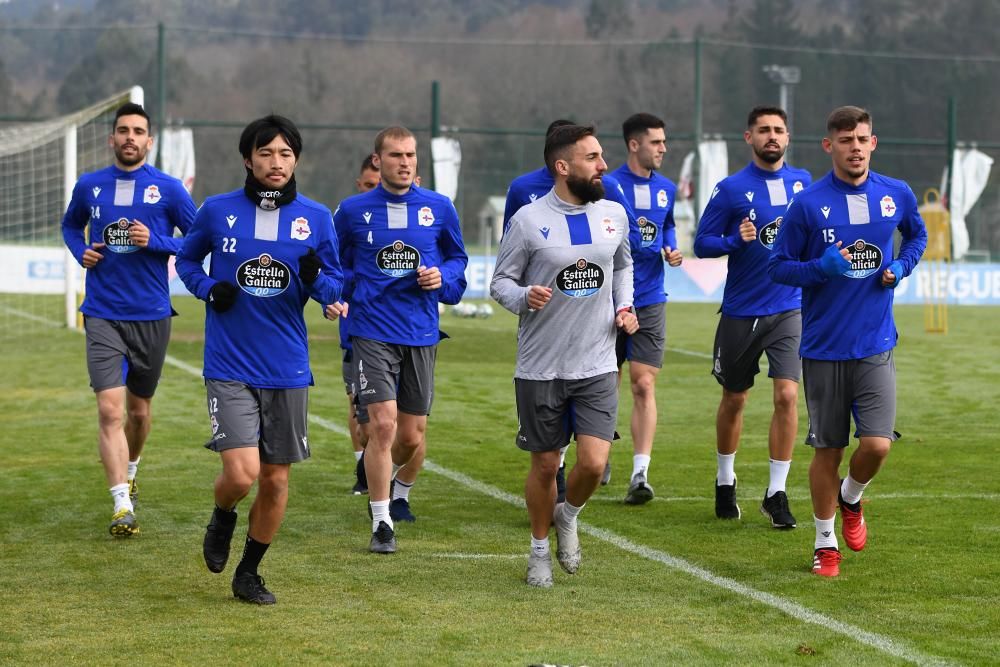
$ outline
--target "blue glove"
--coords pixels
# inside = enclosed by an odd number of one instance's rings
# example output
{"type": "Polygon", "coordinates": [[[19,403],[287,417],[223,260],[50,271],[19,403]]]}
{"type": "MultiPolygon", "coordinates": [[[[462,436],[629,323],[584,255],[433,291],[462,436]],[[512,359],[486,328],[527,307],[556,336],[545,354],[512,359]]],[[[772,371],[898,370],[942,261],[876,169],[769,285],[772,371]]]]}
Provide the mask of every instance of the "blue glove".
{"type": "Polygon", "coordinates": [[[888,288],[893,289],[898,285],[903,276],[904,269],[902,263],[898,260],[893,261],[886,269],[895,276],[895,282],[888,286],[888,288]]]}
{"type": "Polygon", "coordinates": [[[851,262],[845,258],[840,254],[841,248],[834,244],[827,247],[820,259],[821,268],[825,275],[831,278],[843,274],[851,268],[851,262]]]}

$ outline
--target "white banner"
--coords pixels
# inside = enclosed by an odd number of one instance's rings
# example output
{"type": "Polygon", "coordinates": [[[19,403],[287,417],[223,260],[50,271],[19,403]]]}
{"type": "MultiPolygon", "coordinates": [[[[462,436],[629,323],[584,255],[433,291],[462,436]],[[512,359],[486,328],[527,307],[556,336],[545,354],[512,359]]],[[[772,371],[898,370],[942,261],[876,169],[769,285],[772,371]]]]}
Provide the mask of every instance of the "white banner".
{"type": "Polygon", "coordinates": [[[961,259],[969,249],[969,237],[966,222],[966,217],[980,197],[987,184],[994,159],[974,148],[972,149],[958,149],[954,151],[951,165],[952,189],[949,198],[950,205],[952,246],[954,259],[961,259]]]}
{"type": "Polygon", "coordinates": [[[698,197],[698,207],[697,211],[699,215],[705,210],[715,187],[718,183],[729,175],[728,164],[727,143],[721,139],[700,142],[698,148],[699,166],[698,187],[697,191],[698,197]]]}
{"type": "Polygon", "coordinates": [[[453,202],[456,198],[458,189],[458,180],[461,163],[461,148],[457,139],[446,137],[434,137],[431,141],[431,149],[435,189],[439,193],[449,197],[453,202]]]}
{"type": "Polygon", "coordinates": [[[188,192],[193,192],[195,177],[195,157],[193,135],[192,128],[180,128],[167,128],[162,131],[154,144],[148,160],[152,165],[156,162],[158,150],[162,150],[161,158],[158,169],[181,180],[188,192]]]}

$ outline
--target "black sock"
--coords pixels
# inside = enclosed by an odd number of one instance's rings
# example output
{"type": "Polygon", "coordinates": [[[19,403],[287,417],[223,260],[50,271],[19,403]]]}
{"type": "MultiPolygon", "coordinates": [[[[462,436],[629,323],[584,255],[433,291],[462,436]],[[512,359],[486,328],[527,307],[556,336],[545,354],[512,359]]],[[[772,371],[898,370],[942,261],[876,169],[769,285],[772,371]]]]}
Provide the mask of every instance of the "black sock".
{"type": "Polygon", "coordinates": [[[257,574],[257,569],[269,546],[269,544],[256,541],[248,534],[246,540],[244,551],[242,558],[236,569],[235,574],[237,575],[249,572],[253,574],[257,574]]]}
{"type": "Polygon", "coordinates": [[[226,510],[216,506],[213,512],[214,518],[224,525],[234,525],[237,519],[237,513],[235,509],[230,510],[226,510]]]}

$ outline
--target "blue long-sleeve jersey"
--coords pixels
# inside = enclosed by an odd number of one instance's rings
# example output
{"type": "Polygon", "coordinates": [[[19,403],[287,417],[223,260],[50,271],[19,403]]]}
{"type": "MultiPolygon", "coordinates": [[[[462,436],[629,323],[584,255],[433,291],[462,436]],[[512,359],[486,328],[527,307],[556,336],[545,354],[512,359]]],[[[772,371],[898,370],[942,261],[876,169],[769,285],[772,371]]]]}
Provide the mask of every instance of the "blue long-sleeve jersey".
{"type": "Polygon", "coordinates": [[[81,265],[84,252],[92,243],[103,242],[107,247],[98,250],[104,257],[86,273],[86,294],[80,309],[85,315],[112,320],[149,321],[171,316],[167,266],[168,257],[178,251],[182,240],[173,236],[175,228],[186,234],[195,218],[196,206],[181,182],[145,163],[135,171],[124,171],[115,166],[83,175],[76,184],[62,223],[63,238],[72,255],[81,265]],[[148,246],[144,248],[134,245],[129,238],[128,231],[133,219],[138,220],[150,230],[148,246]],[[89,241],[85,238],[84,229],[90,224],[89,241]]]}
{"type": "Polygon", "coordinates": [[[610,174],[620,185],[631,210],[629,235],[633,264],[634,286],[634,304],[637,308],[665,302],[664,281],[665,276],[662,250],[667,247],[677,249],[674,215],[676,184],[654,171],[649,178],[636,175],[625,164],[610,174]]]}
{"type": "Polygon", "coordinates": [[[352,196],[342,202],[333,216],[342,256],[349,259],[354,286],[349,308],[348,335],[389,343],[416,346],[435,345],[439,339],[438,301],[457,302],[466,289],[465,270],[468,260],[462,239],[458,215],[449,198],[432,191],[413,186],[403,195],[390,194],[381,184],[371,191],[352,196]],[[437,290],[424,290],[416,283],[418,267],[439,267],[443,287],[437,290]]]}
{"type": "Polygon", "coordinates": [[[797,287],[775,283],[768,275],[767,266],[776,233],[781,224],[789,201],[811,183],[811,176],[807,171],[784,165],[778,171],[766,171],[751,162],[743,169],[718,183],[700,220],[694,242],[695,254],[700,257],[719,257],[727,254],[728,273],[721,310],[725,316],[737,318],[756,318],[801,308],[801,290],[797,287]],[[742,240],[739,230],[743,218],[749,218],[756,228],[756,238],[748,243],[742,240]]]}
{"type": "MultiPolygon", "coordinates": [[[[552,189],[555,183],[554,178],[545,166],[539,169],[519,176],[512,181],[507,192],[503,224],[503,233],[507,231],[511,218],[521,207],[542,197],[552,189]]],[[[625,208],[630,222],[630,228],[634,223],[635,216],[619,182],[609,175],[605,175],[601,180],[605,190],[605,198],[620,204],[625,208]]]]}
{"type": "Polygon", "coordinates": [[[903,239],[896,259],[903,265],[898,280],[910,274],[926,248],[927,234],[914,194],[906,183],[870,171],[864,184],[854,186],[838,179],[831,172],[794,198],[778,231],[768,266],[770,276],[777,282],[802,287],[802,334],[800,355],[805,358],[824,360],[847,360],[864,358],[893,348],[898,337],[893,318],[893,290],[881,286],[882,274],[893,260],[893,240],[895,229],[899,230],[903,239]],[[853,254],[851,270],[829,279],[821,268],[821,257],[828,247],[839,241],[853,254]]]}
{"type": "Polygon", "coordinates": [[[258,388],[301,388],[312,384],[303,308],[309,297],[324,305],[339,300],[343,279],[337,249],[337,239],[329,209],[300,195],[292,202],[271,210],[262,210],[240,190],[208,198],[200,209],[176,259],[177,272],[188,289],[197,297],[206,301],[213,286],[222,280],[234,284],[239,291],[232,308],[220,314],[206,304],[204,376],[210,379],[237,381],[258,388]],[[299,258],[312,248],[322,261],[323,269],[310,287],[299,279],[299,258]],[[210,273],[203,270],[203,258],[211,254],[210,273]]]}

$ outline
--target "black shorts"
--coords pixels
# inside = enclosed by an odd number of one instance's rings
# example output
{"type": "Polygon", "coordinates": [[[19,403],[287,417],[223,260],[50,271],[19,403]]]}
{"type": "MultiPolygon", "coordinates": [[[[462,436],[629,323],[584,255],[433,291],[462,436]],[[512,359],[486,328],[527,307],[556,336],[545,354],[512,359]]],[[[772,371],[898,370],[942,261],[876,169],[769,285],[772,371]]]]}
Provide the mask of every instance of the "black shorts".
{"type": "MultiPolygon", "coordinates": [[[[384,401],[395,400],[399,411],[412,415],[421,416],[429,415],[433,401],[434,373],[437,346],[411,346],[386,343],[364,338],[352,338],[352,364],[356,403],[361,407],[384,401]]],[[[364,424],[367,420],[366,411],[358,410],[358,421],[364,424]]]]}
{"type": "Polygon", "coordinates": [[[617,363],[619,368],[627,361],[633,361],[658,368],[662,368],[665,345],[665,302],[637,308],[636,313],[640,328],[632,335],[627,334],[620,330],[617,335],[616,346],[617,363]]]}
{"type": "Polygon", "coordinates": [[[617,373],[612,372],[588,378],[568,380],[531,380],[515,378],[515,391],[519,428],[515,443],[523,450],[541,452],[558,450],[569,442],[570,434],[593,436],[610,442],[614,439],[618,405],[617,384],[617,373]]]}
{"type": "Polygon", "coordinates": [[[253,446],[259,447],[260,461],[271,464],[291,464],[307,459],[310,455],[307,439],[308,388],[270,389],[253,388],[240,382],[206,379],[208,410],[212,428],[212,439],[204,446],[215,451],[253,446]]]}
{"type": "Polygon", "coordinates": [[[720,384],[728,391],[738,393],[749,390],[754,384],[754,378],[760,371],[759,361],[762,354],[767,353],[769,365],[769,378],[788,379],[798,382],[801,374],[801,361],[799,357],[799,348],[801,337],[801,311],[797,309],[768,316],[750,319],[735,318],[722,315],[717,328],[713,353],[713,366],[712,373],[720,384]]]}

